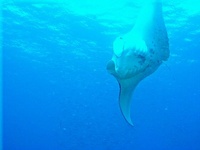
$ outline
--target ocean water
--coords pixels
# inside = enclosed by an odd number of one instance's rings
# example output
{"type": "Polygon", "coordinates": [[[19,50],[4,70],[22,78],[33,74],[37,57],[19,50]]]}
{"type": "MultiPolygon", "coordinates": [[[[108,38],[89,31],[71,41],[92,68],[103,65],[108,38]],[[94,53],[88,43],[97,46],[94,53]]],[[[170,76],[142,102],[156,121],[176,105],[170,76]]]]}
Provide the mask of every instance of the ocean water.
{"type": "Polygon", "coordinates": [[[61,2],[52,3],[20,2],[3,2],[2,11],[3,87],[3,150],[10,150],[123,150],[200,150],[200,50],[200,2],[193,0],[163,1],[163,13],[168,33],[170,46],[170,58],[160,66],[158,70],[139,84],[134,94],[131,109],[131,114],[134,126],[130,126],[124,119],[119,108],[118,99],[119,88],[116,80],[106,70],[106,65],[112,56],[112,43],[116,37],[130,31],[144,2],[129,0],[112,0],[108,1],[102,0],[68,0],[61,2]]]}

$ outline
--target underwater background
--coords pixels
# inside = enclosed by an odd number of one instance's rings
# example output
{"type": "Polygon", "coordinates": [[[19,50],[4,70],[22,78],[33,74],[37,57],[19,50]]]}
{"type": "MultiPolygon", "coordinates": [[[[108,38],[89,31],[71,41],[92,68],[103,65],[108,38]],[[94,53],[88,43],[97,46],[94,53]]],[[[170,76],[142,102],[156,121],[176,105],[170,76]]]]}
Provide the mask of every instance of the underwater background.
{"type": "Polygon", "coordinates": [[[106,65],[112,56],[112,44],[116,37],[130,31],[144,2],[131,0],[67,0],[62,2],[52,3],[20,2],[10,1],[2,4],[3,64],[3,150],[82,150],[86,149],[107,150],[200,150],[200,8],[200,1],[191,0],[163,1],[163,14],[168,32],[170,47],[170,58],[160,66],[157,71],[142,81],[135,90],[132,103],[131,113],[134,126],[130,126],[122,116],[118,102],[119,87],[116,79],[107,72],[106,65]]]}

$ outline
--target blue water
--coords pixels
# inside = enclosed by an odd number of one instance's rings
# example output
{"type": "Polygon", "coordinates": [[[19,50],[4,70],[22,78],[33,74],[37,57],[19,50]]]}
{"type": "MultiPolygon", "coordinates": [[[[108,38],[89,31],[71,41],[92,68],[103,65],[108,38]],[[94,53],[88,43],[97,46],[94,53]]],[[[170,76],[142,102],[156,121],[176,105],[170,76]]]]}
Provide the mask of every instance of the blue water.
{"type": "Polygon", "coordinates": [[[200,53],[199,49],[200,29],[199,23],[200,19],[200,4],[194,0],[172,1],[164,2],[164,15],[169,37],[171,55],[168,61],[163,63],[158,70],[139,84],[134,94],[131,111],[134,127],[127,124],[120,111],[118,100],[119,87],[117,81],[106,70],[106,65],[112,56],[112,43],[116,37],[127,32],[132,28],[139,10],[143,4],[139,1],[122,0],[100,1],[94,0],[88,1],[70,0],[64,3],[46,3],[42,4],[32,3],[4,3],[2,13],[3,47],[3,150],[82,150],[86,149],[107,150],[200,150],[200,53]]]}

